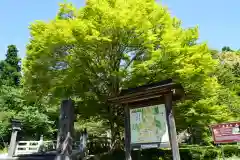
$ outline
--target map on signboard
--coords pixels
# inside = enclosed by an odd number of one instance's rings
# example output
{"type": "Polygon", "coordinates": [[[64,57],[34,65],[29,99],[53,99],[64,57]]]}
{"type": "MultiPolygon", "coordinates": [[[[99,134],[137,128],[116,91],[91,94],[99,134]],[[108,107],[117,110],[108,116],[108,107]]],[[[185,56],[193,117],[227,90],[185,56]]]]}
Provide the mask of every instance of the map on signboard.
{"type": "Polygon", "coordinates": [[[164,142],[168,143],[169,141],[168,131],[167,126],[166,119],[165,104],[160,104],[162,105],[158,105],[140,108],[132,109],[130,109],[130,115],[131,135],[131,143],[155,143],[164,142]]]}

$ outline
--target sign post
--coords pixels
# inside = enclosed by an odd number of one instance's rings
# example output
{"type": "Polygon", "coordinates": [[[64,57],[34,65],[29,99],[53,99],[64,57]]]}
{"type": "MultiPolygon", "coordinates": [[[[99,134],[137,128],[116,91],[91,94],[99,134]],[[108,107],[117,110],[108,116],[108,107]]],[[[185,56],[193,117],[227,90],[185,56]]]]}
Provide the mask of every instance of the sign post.
{"type": "Polygon", "coordinates": [[[128,107],[124,107],[125,117],[125,125],[124,123],[125,127],[125,139],[124,137],[125,141],[125,156],[126,160],[131,160],[132,158],[131,159],[131,154],[130,139],[130,135],[131,137],[130,130],[130,122],[129,124],[130,120],[129,122],[130,117],[129,113],[129,109],[128,107]]]}
{"type": "Polygon", "coordinates": [[[222,155],[223,160],[225,160],[224,149],[223,145],[220,145],[221,149],[222,155]]]}
{"type": "Polygon", "coordinates": [[[183,94],[183,90],[181,86],[174,83],[170,80],[166,80],[161,82],[153,84],[141,86],[136,88],[129,89],[121,91],[120,95],[109,99],[110,103],[120,104],[124,106],[125,126],[125,156],[126,160],[131,160],[131,150],[135,149],[160,148],[171,148],[172,150],[173,160],[180,160],[179,150],[178,146],[176,130],[175,122],[174,117],[172,110],[172,101],[177,100],[181,98],[183,94]]]}
{"type": "Polygon", "coordinates": [[[167,124],[169,132],[170,142],[172,150],[172,152],[174,160],[180,160],[180,156],[178,143],[177,138],[177,134],[176,130],[175,121],[173,114],[172,105],[172,93],[170,93],[165,95],[166,110],[167,116],[167,124]]]}

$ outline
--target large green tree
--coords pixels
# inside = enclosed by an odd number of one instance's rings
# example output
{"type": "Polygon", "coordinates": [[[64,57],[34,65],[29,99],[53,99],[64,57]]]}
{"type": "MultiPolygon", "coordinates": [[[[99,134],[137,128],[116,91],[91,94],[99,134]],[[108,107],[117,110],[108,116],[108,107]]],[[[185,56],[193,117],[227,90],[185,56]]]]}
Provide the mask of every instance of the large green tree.
{"type": "Polygon", "coordinates": [[[217,68],[217,72],[215,74],[217,75],[219,82],[220,83],[225,87],[224,92],[221,92],[222,96],[223,99],[221,101],[227,103],[231,111],[235,114],[236,114],[236,117],[240,117],[237,115],[240,113],[240,109],[239,105],[240,101],[240,67],[239,69],[240,61],[240,56],[238,52],[223,52],[219,54],[218,57],[221,63],[220,64],[217,68]]]}
{"type": "Polygon", "coordinates": [[[11,137],[10,130],[11,126],[10,121],[12,119],[20,119],[23,124],[23,128],[21,132],[25,138],[35,138],[41,134],[45,134],[45,136],[51,137],[55,131],[53,128],[57,129],[56,128],[56,123],[53,122],[58,118],[56,111],[58,109],[54,107],[57,105],[52,105],[48,99],[43,99],[36,101],[36,97],[35,99],[25,96],[24,92],[20,83],[21,74],[20,63],[20,59],[18,56],[18,51],[15,45],[9,45],[7,50],[6,59],[1,61],[0,66],[0,127],[0,137],[6,141],[10,140],[10,135],[11,137]],[[51,108],[49,107],[51,104],[51,108]]]}
{"type": "MultiPolygon", "coordinates": [[[[30,26],[31,38],[27,48],[27,53],[23,65],[24,76],[23,81],[26,90],[32,95],[46,96],[50,94],[54,97],[63,98],[70,97],[76,100],[82,117],[87,118],[98,115],[100,118],[108,121],[114,138],[119,129],[122,124],[123,118],[123,112],[122,107],[107,104],[107,98],[118,95],[122,88],[131,87],[171,78],[183,85],[186,93],[186,101],[178,104],[176,110],[177,128],[180,130],[190,127],[192,134],[200,136],[200,140],[204,137],[208,137],[207,133],[208,125],[214,122],[228,120],[231,116],[227,106],[218,103],[219,95],[218,93],[222,88],[214,74],[218,61],[213,59],[211,53],[206,44],[202,43],[197,43],[198,37],[198,27],[183,29],[179,20],[175,18],[171,17],[167,9],[153,0],[104,0],[100,1],[96,0],[88,0],[85,7],[77,9],[71,4],[62,4],[56,18],[49,22],[37,21],[30,26]],[[200,133],[196,128],[204,130],[200,133]],[[226,111],[223,116],[222,111],[226,111]]],[[[199,142],[193,140],[194,144],[199,142]]]]}
{"type": "Polygon", "coordinates": [[[20,63],[19,65],[20,60],[18,57],[18,51],[15,45],[9,45],[7,49],[6,59],[1,61],[0,64],[0,102],[1,106],[0,113],[1,114],[0,119],[0,128],[1,128],[0,132],[0,136],[5,138],[8,139],[9,133],[9,129],[10,123],[9,125],[10,120],[14,115],[13,108],[15,109],[16,105],[19,101],[18,96],[16,93],[18,89],[14,89],[19,85],[20,75],[20,63]],[[15,100],[16,100],[14,105],[11,103],[15,100]],[[16,95],[13,98],[12,95],[16,95]],[[5,98],[8,97],[10,98],[5,98]]]}

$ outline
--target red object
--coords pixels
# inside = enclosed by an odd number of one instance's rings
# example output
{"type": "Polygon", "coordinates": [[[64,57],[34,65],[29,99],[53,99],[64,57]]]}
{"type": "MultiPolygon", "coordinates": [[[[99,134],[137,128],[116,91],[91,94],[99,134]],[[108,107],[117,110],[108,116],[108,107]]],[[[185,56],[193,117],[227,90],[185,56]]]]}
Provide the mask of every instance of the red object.
{"type": "Polygon", "coordinates": [[[213,125],[211,127],[213,139],[215,144],[223,143],[227,143],[240,142],[240,122],[231,122],[227,123],[224,123],[213,125]]]}

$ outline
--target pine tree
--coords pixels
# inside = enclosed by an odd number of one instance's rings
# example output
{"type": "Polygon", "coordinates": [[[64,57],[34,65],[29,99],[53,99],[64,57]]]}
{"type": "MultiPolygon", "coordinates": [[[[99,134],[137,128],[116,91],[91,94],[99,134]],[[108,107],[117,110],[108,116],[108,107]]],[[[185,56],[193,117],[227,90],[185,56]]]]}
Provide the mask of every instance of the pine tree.
{"type": "Polygon", "coordinates": [[[21,73],[19,72],[21,71],[20,64],[20,59],[18,56],[18,51],[15,45],[9,45],[8,48],[6,56],[6,59],[0,63],[0,84],[3,85],[15,86],[19,86],[21,73]]]}

